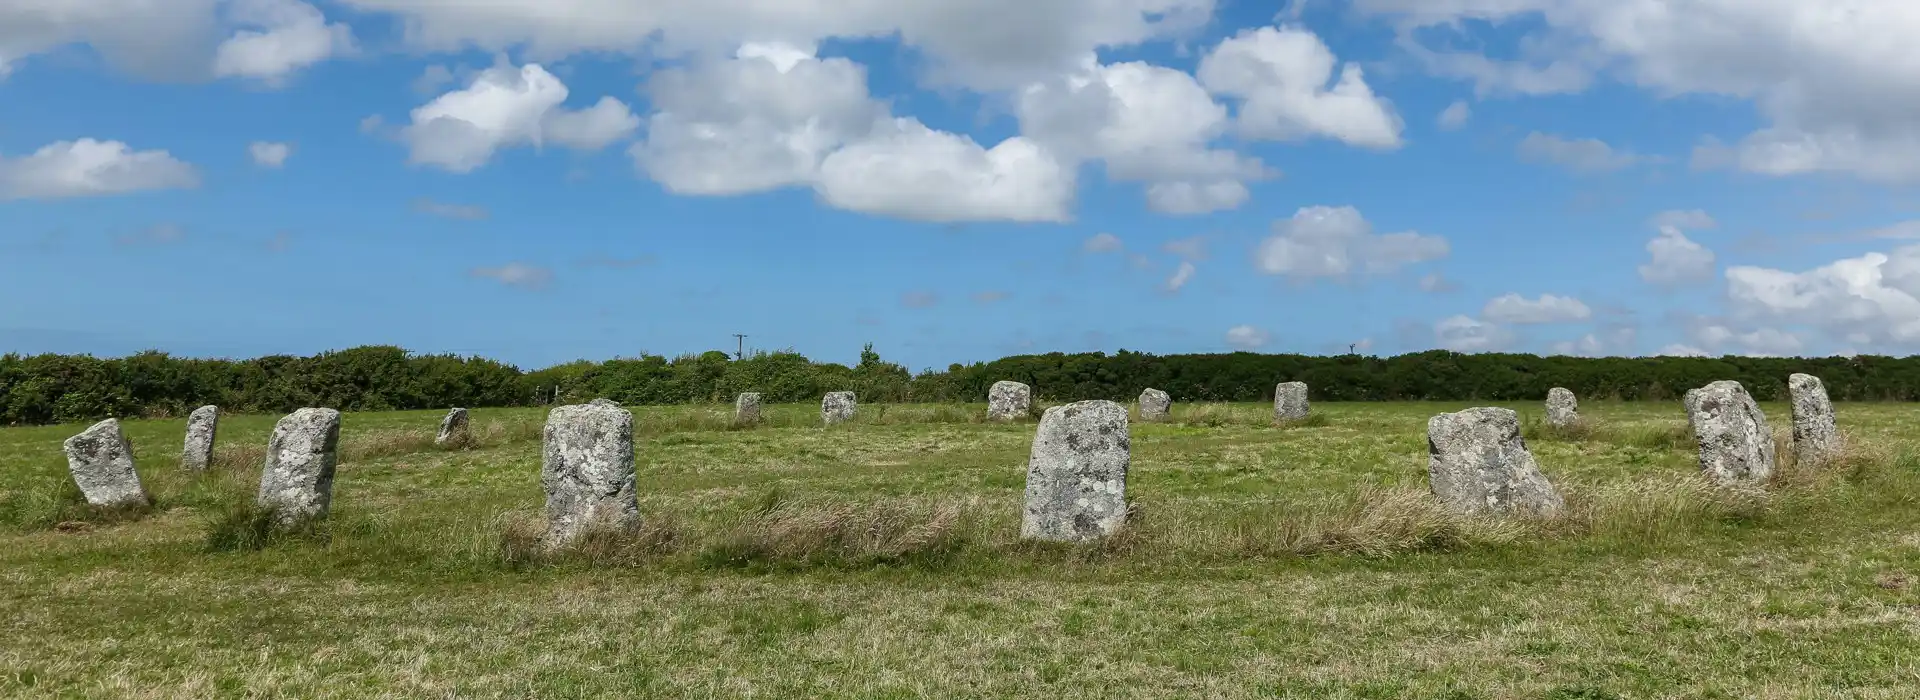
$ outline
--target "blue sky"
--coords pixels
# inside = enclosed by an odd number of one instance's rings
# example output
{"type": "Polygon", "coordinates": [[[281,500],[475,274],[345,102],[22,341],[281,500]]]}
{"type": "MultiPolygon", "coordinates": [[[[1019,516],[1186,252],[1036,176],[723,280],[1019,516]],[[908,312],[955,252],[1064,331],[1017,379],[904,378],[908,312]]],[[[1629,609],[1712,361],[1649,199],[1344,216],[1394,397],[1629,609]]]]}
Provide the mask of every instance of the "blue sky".
{"type": "Polygon", "coordinates": [[[0,351],[122,354],[150,347],[200,357],[312,352],[368,343],[493,357],[531,368],[574,359],[732,349],[737,331],[756,349],[793,348],[818,359],[851,363],[864,342],[915,369],[1031,352],[1108,350],[1402,353],[1436,347],[1574,354],[1912,354],[1920,326],[1920,198],[1920,65],[1901,46],[1920,26],[1920,10],[1898,0],[1835,0],[1824,15],[1794,1],[1623,3],[1599,0],[1364,0],[1288,3],[1229,0],[900,0],[893,2],[498,0],[479,9],[426,0],[181,0],[162,9],[133,0],[0,0],[0,351]]]}

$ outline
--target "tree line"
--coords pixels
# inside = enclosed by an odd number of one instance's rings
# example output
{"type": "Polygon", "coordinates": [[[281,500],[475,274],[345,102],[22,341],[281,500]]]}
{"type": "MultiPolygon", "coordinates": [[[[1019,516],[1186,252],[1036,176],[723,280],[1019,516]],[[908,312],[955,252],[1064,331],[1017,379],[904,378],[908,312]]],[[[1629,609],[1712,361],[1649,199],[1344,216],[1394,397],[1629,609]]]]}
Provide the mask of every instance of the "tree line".
{"type": "Polygon", "coordinates": [[[1498,353],[1467,354],[1438,350],[1389,357],[1288,355],[1247,353],[1159,355],[1134,352],[1026,355],[914,373],[884,359],[868,345],[854,366],[813,361],[793,351],[759,352],[740,359],[719,351],[670,358],[652,355],[595,362],[583,360],[529,372],[486,358],[411,353],[395,346],[367,346],[303,357],[279,355],[242,360],[179,358],[155,350],[119,358],[48,354],[0,356],[0,424],[40,424],[138,416],[176,416],[208,403],[239,412],[279,413],[310,405],[357,411],[544,405],[607,397],[630,405],[726,402],[740,392],[757,391],[769,402],[812,402],[828,391],[853,390],[863,402],[981,402],[993,381],[1010,380],[1031,384],[1038,399],[1053,402],[1092,399],[1131,401],[1147,386],[1168,391],[1178,401],[1266,401],[1280,381],[1305,381],[1313,399],[1327,401],[1447,400],[1452,401],[1540,401],[1551,387],[1567,387],[1583,399],[1676,400],[1687,390],[1720,379],[1740,380],[1759,401],[1785,399],[1787,376],[1798,371],[1821,376],[1834,400],[1920,400],[1920,357],[1722,358],[1641,357],[1589,358],[1498,353]]]}

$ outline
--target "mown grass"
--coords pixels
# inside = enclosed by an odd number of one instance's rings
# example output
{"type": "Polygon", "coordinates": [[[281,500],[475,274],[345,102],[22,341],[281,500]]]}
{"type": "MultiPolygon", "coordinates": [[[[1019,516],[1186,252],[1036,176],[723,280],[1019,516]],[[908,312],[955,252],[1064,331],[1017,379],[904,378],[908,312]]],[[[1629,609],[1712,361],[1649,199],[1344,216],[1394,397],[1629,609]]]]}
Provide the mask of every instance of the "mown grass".
{"type": "MultiPolygon", "coordinates": [[[[65,475],[57,444],[78,427],[0,429],[0,635],[33,643],[0,645],[0,697],[586,697],[590,696],[1583,698],[1912,697],[1920,642],[1920,456],[1915,408],[1896,405],[1840,405],[1850,450],[1830,465],[1782,465],[1765,488],[1719,489],[1695,477],[1690,445],[1674,443],[1679,406],[1593,402],[1588,433],[1545,435],[1529,420],[1529,445],[1568,500],[1568,515],[1545,522],[1465,518],[1440,509],[1425,492],[1425,419],[1455,404],[1316,404],[1310,424],[1274,426],[1270,405],[1177,405],[1169,422],[1134,426],[1133,515],[1122,534],[1096,546],[1044,546],[1017,539],[1030,422],[985,423],[984,406],[867,406],[853,424],[819,429],[817,406],[769,406],[761,426],[732,426],[731,407],[635,408],[642,529],[595,534],[566,552],[540,551],[539,410],[474,411],[476,436],[496,421],[500,432],[460,450],[431,447],[437,411],[347,416],[332,518],[309,532],[277,533],[249,502],[271,416],[232,416],[222,425],[219,467],[202,476],[176,469],[180,421],[129,421],[155,508],[133,520],[98,518],[62,531],[50,480],[65,475]]],[[[1785,407],[1766,406],[1781,433],[1785,407]]]]}

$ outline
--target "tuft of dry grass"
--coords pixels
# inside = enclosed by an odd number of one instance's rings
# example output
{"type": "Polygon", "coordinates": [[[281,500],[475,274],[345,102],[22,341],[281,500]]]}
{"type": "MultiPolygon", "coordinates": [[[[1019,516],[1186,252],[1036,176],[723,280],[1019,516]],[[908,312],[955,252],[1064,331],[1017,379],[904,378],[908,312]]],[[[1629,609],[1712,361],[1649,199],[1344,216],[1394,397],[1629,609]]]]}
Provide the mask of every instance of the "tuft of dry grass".
{"type": "Polygon", "coordinates": [[[512,512],[500,515],[496,549],[497,561],[509,570],[523,570],[541,566],[574,566],[598,568],[620,568],[642,566],[680,551],[684,535],[678,521],[671,514],[649,514],[638,528],[590,528],[564,548],[548,547],[544,540],[547,523],[538,513],[512,512]]]}
{"type": "Polygon", "coordinates": [[[1511,544],[1529,532],[1529,525],[1524,522],[1461,514],[1447,508],[1426,491],[1409,488],[1368,487],[1342,499],[1311,504],[1258,519],[1241,519],[1228,525],[1227,533],[1196,532],[1199,536],[1220,539],[1235,553],[1252,557],[1346,555],[1381,558],[1416,552],[1444,551],[1511,544]]]}

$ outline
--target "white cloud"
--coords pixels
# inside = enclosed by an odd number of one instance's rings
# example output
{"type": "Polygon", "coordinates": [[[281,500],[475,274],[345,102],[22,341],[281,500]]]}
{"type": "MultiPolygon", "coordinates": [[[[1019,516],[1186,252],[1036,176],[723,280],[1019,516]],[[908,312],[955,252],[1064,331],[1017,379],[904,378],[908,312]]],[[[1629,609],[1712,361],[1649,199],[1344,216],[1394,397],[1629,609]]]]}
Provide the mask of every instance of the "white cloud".
{"type": "Polygon", "coordinates": [[[1589,357],[1601,357],[1605,350],[1605,345],[1595,334],[1589,333],[1576,340],[1556,342],[1550,348],[1550,355],[1589,357]]]}
{"type": "Polygon", "coordinates": [[[1715,256],[1713,252],[1689,238],[1678,228],[1670,225],[1661,227],[1658,235],[1647,243],[1646,247],[1651,261],[1638,267],[1639,276],[1648,283],[1664,287],[1671,287],[1708,281],[1712,278],[1715,267],[1715,256]]]}
{"type": "Polygon", "coordinates": [[[1518,294],[1508,294],[1488,301],[1481,314],[1482,318],[1492,322],[1521,325],[1534,324],[1563,323],[1586,320],[1591,317],[1591,310],[1582,302],[1577,299],[1549,294],[1543,294],[1537,299],[1530,300],[1518,294]]]}
{"type": "Polygon", "coordinates": [[[1660,212],[1652,218],[1651,224],[1657,228],[1668,227],[1691,230],[1716,228],[1718,224],[1714,218],[1702,210],[1672,210],[1660,212]]]}
{"type": "Polygon", "coordinates": [[[1920,348],[1920,246],[1906,246],[1887,253],[1869,253],[1798,273],[1750,266],[1729,267],[1726,272],[1729,306],[1738,318],[1773,324],[1800,324],[1824,330],[1832,337],[1842,338],[1854,345],[1920,348]]]}
{"type": "Polygon", "coordinates": [[[257,141],[249,144],[248,151],[251,159],[257,166],[276,169],[281,168],[292,153],[292,146],[286,143],[257,141]]]}
{"type": "Polygon", "coordinates": [[[1184,182],[1163,182],[1150,185],[1145,195],[1150,209],[1159,213],[1177,215],[1202,214],[1211,212],[1236,209],[1250,197],[1250,191],[1244,183],[1236,180],[1222,180],[1206,183],[1184,182]]]}
{"type": "Polygon", "coordinates": [[[1123,247],[1122,240],[1110,233],[1102,232],[1088,238],[1082,245],[1082,251],[1090,253],[1119,252],[1123,247]]]}
{"type": "Polygon", "coordinates": [[[1601,140],[1589,138],[1569,139],[1536,131],[1531,133],[1518,144],[1518,155],[1523,162],[1557,165],[1579,173],[1599,173],[1620,170],[1644,161],[1649,158],[1615,149],[1601,140]]]}
{"type": "Polygon", "coordinates": [[[1319,137],[1367,148],[1390,149],[1401,147],[1402,121],[1387,101],[1375,95],[1365,81],[1361,67],[1348,62],[1334,78],[1338,59],[1315,34],[1297,26],[1249,29],[1223,41],[1203,58],[1195,74],[1209,91],[1241,100],[1235,126],[1243,139],[1292,140],[1319,137]]]}
{"type": "Polygon", "coordinates": [[[1464,127],[1471,117],[1471,107],[1463,100],[1456,100],[1443,110],[1437,117],[1437,125],[1440,129],[1448,131],[1457,130],[1464,127]]]}
{"type": "Polygon", "coordinates": [[[1588,357],[1619,356],[1628,356],[1638,340],[1638,329],[1630,325],[1615,325],[1596,332],[1587,333],[1575,340],[1555,342],[1548,347],[1551,354],[1588,357]]]}
{"type": "Polygon", "coordinates": [[[1264,346],[1269,342],[1270,337],[1267,331],[1248,325],[1238,325],[1226,331],[1226,341],[1229,346],[1241,350],[1253,351],[1264,346]]]}
{"type": "Polygon", "coordinates": [[[1074,172],[1032,141],[1014,136],[987,150],[968,137],[929,129],[913,119],[896,119],[890,127],[832,153],[823,161],[816,189],[823,200],[837,208],[929,222],[985,221],[1060,222],[1070,221],[1075,185],[1074,172]]]}
{"type": "Polygon", "coordinates": [[[1664,346],[1653,355],[1657,356],[1680,357],[1708,357],[1713,356],[1704,349],[1688,345],[1675,343],[1664,346]]]}
{"type": "Polygon", "coordinates": [[[1164,288],[1168,293],[1177,292],[1191,280],[1196,271],[1196,266],[1191,262],[1183,261],[1178,266],[1173,275],[1165,282],[1164,288]]]}
{"type": "Polygon", "coordinates": [[[324,15],[314,6],[295,0],[226,0],[226,10],[231,20],[242,27],[217,47],[213,63],[213,72],[216,76],[249,78],[278,83],[294,72],[332,57],[353,52],[355,47],[350,28],[344,24],[328,24],[324,15]]]}
{"type": "Polygon", "coordinates": [[[498,267],[478,267],[471,270],[470,274],[475,277],[492,279],[506,286],[532,290],[544,289],[552,280],[553,275],[550,269],[518,262],[514,262],[498,267]]]}
{"type": "Polygon", "coordinates": [[[1694,343],[1722,354],[1776,357],[1802,354],[1806,343],[1796,334],[1775,328],[1765,327],[1742,331],[1712,322],[1704,322],[1693,325],[1688,332],[1689,337],[1694,343]]]}
{"type": "Polygon", "coordinates": [[[1418,281],[1418,286],[1424,292],[1438,294],[1455,291],[1459,288],[1457,284],[1447,278],[1439,272],[1435,272],[1422,276],[1418,281]]]}
{"type": "Polygon", "coordinates": [[[11,64],[32,55],[78,43],[88,44],[112,66],[143,78],[167,80],[202,78],[209,74],[221,25],[216,10],[219,0],[96,0],[34,1],[8,0],[0,3],[0,77],[5,77],[11,64]]]}
{"type": "Polygon", "coordinates": [[[0,199],[49,199],[120,194],[150,190],[195,188],[199,183],[199,175],[193,166],[176,159],[165,150],[134,151],[126,143],[83,138],[73,141],[60,141],[42,147],[30,155],[14,158],[0,158],[0,199]]]}
{"type": "Polygon", "coordinates": [[[1445,238],[1412,232],[1374,234],[1372,225],[1353,207],[1312,206],[1300,209],[1289,219],[1274,222],[1274,235],[1263,241],[1256,253],[1256,265],[1262,272],[1303,278],[1322,277],[1344,277],[1355,274],[1382,274],[1394,272],[1404,267],[1445,257],[1450,251],[1445,238]]]}
{"type": "Polygon", "coordinates": [[[1461,352],[1484,352],[1504,350],[1515,340],[1512,332],[1500,326],[1463,315],[1456,315],[1437,322],[1433,328],[1435,341],[1440,348],[1461,352]]]}
{"type": "Polygon", "coordinates": [[[607,97],[585,111],[570,111],[561,106],[570,94],[566,85],[538,64],[530,63],[518,68],[502,63],[476,75],[466,88],[448,92],[411,111],[411,123],[400,130],[400,138],[410,146],[410,162],[438,167],[456,173],[468,173],[487,164],[498,150],[520,146],[540,146],[547,142],[585,151],[597,150],[630,134],[640,123],[622,103],[607,97]]]}

